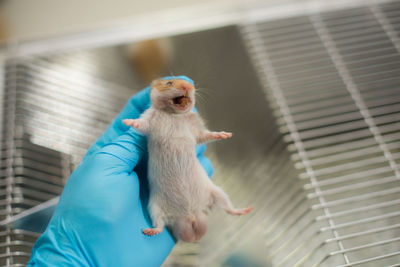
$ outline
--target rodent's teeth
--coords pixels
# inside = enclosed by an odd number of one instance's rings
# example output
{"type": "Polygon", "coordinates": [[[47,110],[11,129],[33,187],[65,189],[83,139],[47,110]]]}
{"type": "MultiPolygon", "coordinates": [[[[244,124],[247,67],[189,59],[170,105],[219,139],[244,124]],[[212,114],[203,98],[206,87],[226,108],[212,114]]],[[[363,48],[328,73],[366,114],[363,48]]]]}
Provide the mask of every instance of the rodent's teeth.
{"type": "Polygon", "coordinates": [[[184,97],[181,102],[181,106],[183,107],[186,106],[187,102],[187,97],[184,97]]]}

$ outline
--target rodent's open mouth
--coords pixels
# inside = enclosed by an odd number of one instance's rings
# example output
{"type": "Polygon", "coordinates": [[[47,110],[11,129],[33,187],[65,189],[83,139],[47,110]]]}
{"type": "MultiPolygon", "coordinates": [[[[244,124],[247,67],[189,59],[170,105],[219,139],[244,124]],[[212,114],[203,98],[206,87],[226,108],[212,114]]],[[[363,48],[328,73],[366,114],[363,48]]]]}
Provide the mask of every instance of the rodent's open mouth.
{"type": "Polygon", "coordinates": [[[189,97],[185,95],[181,95],[183,96],[177,96],[179,97],[172,98],[172,103],[180,108],[185,108],[191,101],[189,97]]]}

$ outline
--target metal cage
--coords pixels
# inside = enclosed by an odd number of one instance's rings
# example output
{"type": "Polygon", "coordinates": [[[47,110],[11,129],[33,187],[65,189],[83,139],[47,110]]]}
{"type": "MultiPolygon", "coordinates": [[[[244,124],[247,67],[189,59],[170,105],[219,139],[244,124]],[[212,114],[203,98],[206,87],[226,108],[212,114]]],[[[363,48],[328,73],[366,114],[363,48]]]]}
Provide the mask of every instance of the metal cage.
{"type": "MultiPolygon", "coordinates": [[[[278,6],[255,7],[247,6],[245,10],[219,14],[226,22],[214,18],[214,23],[173,32],[167,29],[161,35],[170,37],[177,52],[172,63],[175,72],[187,74],[208,89],[206,100],[200,101],[200,111],[208,120],[210,128],[230,129],[236,134],[230,143],[210,145],[209,154],[216,169],[215,182],[223,187],[238,205],[254,204],[255,211],[245,218],[232,218],[219,211],[212,215],[209,232],[201,242],[193,244],[178,244],[164,266],[400,266],[400,10],[400,1],[315,1],[278,6]]],[[[50,54],[34,44],[10,48],[3,66],[0,196],[0,218],[3,224],[0,234],[0,266],[25,266],[38,233],[33,230],[43,230],[51,211],[34,218],[37,212],[53,207],[64,183],[89,146],[102,132],[132,94],[143,87],[122,55],[121,44],[133,40],[128,31],[123,35],[120,30],[116,31],[121,38],[116,46],[93,48],[100,45],[115,44],[115,37],[111,33],[108,43],[95,38],[84,44],[79,37],[67,52],[62,45],[50,54]]]]}

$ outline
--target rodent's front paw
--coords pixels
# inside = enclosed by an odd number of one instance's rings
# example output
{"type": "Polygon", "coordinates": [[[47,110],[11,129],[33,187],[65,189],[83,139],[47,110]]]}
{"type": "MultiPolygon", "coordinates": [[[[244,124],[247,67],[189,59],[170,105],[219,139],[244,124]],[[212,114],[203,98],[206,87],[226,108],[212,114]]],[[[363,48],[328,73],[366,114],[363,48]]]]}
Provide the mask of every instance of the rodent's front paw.
{"type": "Polygon", "coordinates": [[[128,126],[131,126],[135,128],[139,128],[140,126],[140,121],[142,120],[138,119],[125,119],[124,121],[123,119],[123,123],[128,126]]]}
{"type": "Polygon", "coordinates": [[[223,132],[213,132],[209,133],[209,137],[216,140],[225,139],[232,137],[232,133],[228,132],[227,132],[221,131],[223,132]]]}

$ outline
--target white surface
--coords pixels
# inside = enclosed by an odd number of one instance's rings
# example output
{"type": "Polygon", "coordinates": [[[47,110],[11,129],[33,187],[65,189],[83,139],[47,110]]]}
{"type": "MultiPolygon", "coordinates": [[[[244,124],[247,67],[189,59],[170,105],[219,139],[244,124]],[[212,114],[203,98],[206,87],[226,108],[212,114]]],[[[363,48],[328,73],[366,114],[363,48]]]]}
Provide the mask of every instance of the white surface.
{"type": "MultiPolygon", "coordinates": [[[[223,5],[228,7],[255,1],[253,0],[249,1],[241,0],[169,0],[165,1],[153,0],[140,1],[136,0],[99,1],[95,0],[71,0],[67,1],[57,0],[38,0],[34,1],[18,0],[9,0],[4,3],[4,13],[10,27],[11,35],[15,38],[21,40],[29,40],[77,32],[85,30],[100,28],[105,25],[109,25],[113,23],[120,23],[145,14],[162,11],[168,16],[168,10],[178,8],[184,8],[205,5],[223,5]]],[[[180,14],[172,13],[172,16],[186,15],[180,14]]]]}
{"type": "Polygon", "coordinates": [[[114,45],[138,41],[153,38],[169,36],[231,25],[261,21],[274,20],[295,15],[314,13],[322,11],[353,7],[368,3],[383,2],[387,0],[338,0],[327,2],[323,0],[223,0],[207,0],[193,1],[169,0],[161,5],[155,0],[149,0],[144,3],[117,1],[110,4],[109,1],[101,1],[102,5],[95,5],[95,0],[88,0],[81,5],[75,0],[66,2],[58,1],[38,0],[33,3],[20,0],[6,1],[4,6],[12,33],[8,47],[5,51],[7,56],[16,57],[31,55],[46,54],[54,52],[114,45]]]}

